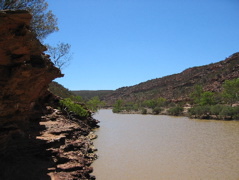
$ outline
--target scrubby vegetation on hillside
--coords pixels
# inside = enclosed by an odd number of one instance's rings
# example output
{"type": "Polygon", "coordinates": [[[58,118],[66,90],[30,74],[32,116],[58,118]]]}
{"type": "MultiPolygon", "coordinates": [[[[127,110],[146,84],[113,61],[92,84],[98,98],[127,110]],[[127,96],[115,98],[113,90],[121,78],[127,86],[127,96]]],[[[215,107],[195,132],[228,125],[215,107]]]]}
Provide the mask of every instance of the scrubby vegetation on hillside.
{"type": "Polygon", "coordinates": [[[79,96],[81,96],[83,99],[88,100],[92,98],[97,96],[98,97],[102,100],[104,96],[105,96],[113,92],[112,90],[94,90],[96,91],[90,90],[83,90],[79,91],[71,91],[74,95],[79,96]]]}
{"type": "Polygon", "coordinates": [[[70,111],[72,111],[79,115],[80,116],[85,116],[85,114],[82,108],[85,108],[93,112],[95,112],[100,108],[106,104],[104,102],[100,100],[98,96],[93,97],[87,100],[80,96],[77,96],[70,91],[66,88],[60,84],[56,82],[52,82],[49,86],[49,89],[53,94],[58,96],[62,98],[61,102],[60,102],[62,106],[70,111]]]}
{"type": "Polygon", "coordinates": [[[69,98],[75,95],[66,88],[60,84],[54,81],[50,83],[49,85],[49,89],[53,94],[58,96],[62,98],[69,98]]]}
{"type": "Polygon", "coordinates": [[[214,63],[207,65],[196,67],[189,68],[180,73],[167,76],[160,78],[153,79],[133,86],[127,87],[123,87],[116,90],[112,93],[106,96],[104,99],[109,105],[113,105],[118,99],[122,99],[126,103],[131,102],[136,103],[159,98],[164,98],[172,102],[181,102],[183,103],[190,100],[190,94],[194,91],[194,87],[198,85],[203,87],[203,91],[209,91],[203,95],[208,98],[211,96],[209,92],[217,93],[222,91],[222,83],[227,80],[231,80],[239,77],[239,53],[237,52],[225,59],[225,60],[214,63]]]}
{"type": "Polygon", "coordinates": [[[152,114],[166,114],[178,116],[179,115],[187,115],[194,118],[211,119],[211,118],[216,119],[222,119],[229,120],[234,119],[239,120],[239,78],[230,80],[226,80],[222,85],[222,91],[220,92],[205,91],[201,85],[197,85],[193,87],[193,91],[190,95],[188,101],[182,102],[174,102],[171,100],[166,99],[161,97],[149,100],[140,101],[132,102],[126,102],[122,99],[117,100],[113,106],[113,113],[120,113],[124,112],[126,113],[135,112],[145,114],[149,113],[152,114]]]}

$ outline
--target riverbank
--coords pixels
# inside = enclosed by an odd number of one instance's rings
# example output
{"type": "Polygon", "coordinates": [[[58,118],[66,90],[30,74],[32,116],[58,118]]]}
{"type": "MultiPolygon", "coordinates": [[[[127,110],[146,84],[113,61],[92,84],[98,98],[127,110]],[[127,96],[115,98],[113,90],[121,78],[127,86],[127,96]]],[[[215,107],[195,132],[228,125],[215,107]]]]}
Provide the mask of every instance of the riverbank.
{"type": "Polygon", "coordinates": [[[95,176],[90,175],[93,171],[93,167],[90,167],[93,161],[97,159],[97,156],[94,152],[97,150],[94,146],[92,140],[98,137],[92,132],[93,129],[98,127],[98,121],[90,117],[84,120],[73,118],[74,119],[69,119],[60,111],[49,106],[47,108],[49,114],[42,116],[42,121],[41,119],[40,125],[44,126],[45,130],[41,132],[40,136],[36,138],[45,141],[47,146],[48,146],[47,151],[54,163],[48,169],[49,173],[47,174],[53,179],[57,179],[61,180],[70,179],[95,179],[95,176]]]}
{"type": "Polygon", "coordinates": [[[148,108],[143,108],[140,110],[122,110],[117,113],[122,114],[139,114],[148,115],[146,114],[155,115],[160,115],[179,116],[183,116],[188,117],[192,119],[196,119],[215,120],[227,120],[225,121],[232,120],[239,120],[239,107],[237,103],[235,106],[218,105],[208,106],[198,106],[194,107],[188,106],[181,107],[177,106],[169,108],[159,108],[156,112],[154,109],[148,108]]]}
{"type": "Polygon", "coordinates": [[[29,179],[60,180],[66,180],[70,179],[79,180],[94,180],[95,176],[91,175],[93,169],[91,166],[92,162],[98,158],[94,151],[98,150],[94,146],[92,140],[98,137],[92,131],[99,126],[97,125],[98,121],[91,117],[84,119],[75,118],[70,119],[61,111],[50,106],[46,106],[43,110],[44,115],[36,119],[32,119],[29,123],[30,128],[27,136],[18,133],[12,134],[12,143],[8,143],[8,147],[4,150],[4,154],[1,154],[0,169],[0,179],[29,179]]]}

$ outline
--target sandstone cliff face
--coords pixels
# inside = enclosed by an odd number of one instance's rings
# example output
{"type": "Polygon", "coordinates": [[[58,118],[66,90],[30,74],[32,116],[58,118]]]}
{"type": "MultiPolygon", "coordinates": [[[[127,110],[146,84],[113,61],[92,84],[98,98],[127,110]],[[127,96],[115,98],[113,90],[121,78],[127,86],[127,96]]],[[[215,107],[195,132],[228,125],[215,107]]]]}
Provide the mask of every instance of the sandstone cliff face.
{"type": "Polygon", "coordinates": [[[76,116],[68,117],[66,113],[53,108],[59,107],[59,97],[55,96],[48,91],[48,85],[53,79],[63,76],[58,68],[54,67],[48,56],[43,53],[46,49],[34,36],[29,27],[31,19],[31,15],[26,11],[0,11],[0,85],[1,89],[0,94],[0,179],[9,180],[17,179],[44,180],[55,179],[53,180],[80,179],[96,179],[89,174],[94,170],[89,166],[97,157],[94,153],[95,149],[91,140],[96,136],[90,132],[97,126],[98,121],[94,119],[90,116],[84,119],[76,116]]]}
{"type": "Polygon", "coordinates": [[[97,157],[94,153],[95,149],[91,140],[95,138],[94,134],[90,133],[97,125],[98,121],[94,119],[90,116],[85,119],[75,116],[68,117],[66,113],[53,108],[59,107],[59,97],[55,96],[48,91],[48,85],[53,79],[63,76],[58,68],[54,67],[48,56],[43,53],[46,48],[38,41],[30,30],[29,26],[32,16],[26,11],[0,11],[0,85],[1,89],[0,94],[0,179],[9,180],[22,179],[47,180],[52,179],[56,180],[77,179],[96,179],[89,174],[94,170],[89,166],[97,157]]]}
{"type": "Polygon", "coordinates": [[[122,99],[127,102],[128,101],[134,102],[135,101],[139,101],[161,97],[163,97],[167,99],[175,102],[180,101],[189,101],[189,95],[193,90],[194,85],[199,84],[203,86],[205,91],[220,92],[222,83],[226,80],[234,79],[239,77],[239,53],[236,53],[231,56],[220,62],[202,66],[190,68],[180,73],[151,80],[138,84],[134,86],[120,88],[115,91],[109,95],[104,98],[107,103],[111,105],[118,99],[122,99]]]}
{"type": "Polygon", "coordinates": [[[26,11],[0,11],[0,109],[0,179],[8,180],[23,179],[45,180],[53,179],[57,180],[76,179],[96,179],[89,174],[94,170],[89,166],[97,157],[94,153],[95,149],[91,140],[95,138],[94,134],[90,133],[97,125],[98,121],[92,118],[91,116],[84,119],[76,116],[68,117],[66,113],[60,111],[55,109],[59,104],[59,97],[55,96],[48,91],[48,85],[53,79],[63,76],[58,68],[54,67],[48,56],[43,53],[46,48],[38,41],[30,30],[29,26],[32,16],[26,11]]]}
{"type": "Polygon", "coordinates": [[[27,11],[1,11],[0,15],[0,85],[1,89],[0,94],[0,128],[1,132],[0,137],[0,153],[4,153],[6,149],[6,143],[12,139],[12,136],[26,136],[25,132],[28,127],[28,121],[33,108],[41,96],[42,98],[47,91],[48,85],[53,79],[63,76],[59,70],[51,63],[48,56],[43,54],[45,47],[38,41],[30,30],[29,25],[32,17],[27,11]]]}

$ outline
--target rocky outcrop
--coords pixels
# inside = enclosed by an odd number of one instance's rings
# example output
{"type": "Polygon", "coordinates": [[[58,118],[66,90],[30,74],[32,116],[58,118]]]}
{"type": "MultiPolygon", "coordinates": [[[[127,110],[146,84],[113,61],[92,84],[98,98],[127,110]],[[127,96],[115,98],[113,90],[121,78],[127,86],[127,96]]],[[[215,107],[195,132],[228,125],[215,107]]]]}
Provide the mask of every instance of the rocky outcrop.
{"type": "Polygon", "coordinates": [[[98,122],[90,117],[85,120],[81,120],[77,118],[68,119],[65,114],[60,111],[49,106],[46,107],[48,112],[44,117],[43,115],[40,124],[44,129],[36,139],[41,140],[46,143],[46,151],[48,155],[44,156],[52,159],[48,165],[47,172],[51,179],[65,180],[76,179],[95,179],[95,177],[89,174],[93,172],[93,168],[89,165],[98,157],[94,153],[96,150],[91,140],[98,137],[91,132],[92,128],[91,122],[98,122]]]}
{"type": "Polygon", "coordinates": [[[32,16],[26,11],[0,11],[0,85],[1,89],[0,94],[0,179],[8,180],[17,179],[56,179],[60,180],[73,179],[94,179],[94,177],[89,175],[93,170],[89,166],[96,157],[92,153],[94,150],[91,140],[94,135],[90,134],[92,128],[97,127],[97,121],[91,118],[85,119],[74,118],[70,119],[63,113],[55,109],[59,104],[59,99],[53,95],[48,91],[48,85],[53,79],[63,76],[58,68],[56,68],[50,60],[48,55],[44,54],[45,48],[30,30],[30,23],[32,16]]]}
{"type": "Polygon", "coordinates": [[[239,77],[239,53],[236,53],[222,61],[208,65],[190,68],[178,74],[175,74],[143,82],[134,86],[127,87],[123,87],[116,90],[112,93],[106,96],[104,99],[110,106],[118,99],[122,99],[127,102],[135,102],[140,101],[162,97],[167,99],[173,102],[188,101],[190,100],[189,95],[193,90],[195,85],[199,84],[203,86],[205,91],[220,92],[222,83],[226,80],[230,80],[239,77]]]}
{"type": "Polygon", "coordinates": [[[50,82],[57,77],[63,76],[58,68],[54,67],[48,56],[43,54],[43,51],[47,49],[36,39],[34,35],[30,30],[29,26],[32,17],[27,11],[1,11],[0,14],[0,82],[1,89],[0,94],[0,128],[1,132],[0,139],[0,153],[4,153],[7,147],[5,143],[11,141],[13,136],[26,136],[25,132],[28,128],[29,118],[34,107],[37,103],[39,99],[45,95],[50,82]]]}

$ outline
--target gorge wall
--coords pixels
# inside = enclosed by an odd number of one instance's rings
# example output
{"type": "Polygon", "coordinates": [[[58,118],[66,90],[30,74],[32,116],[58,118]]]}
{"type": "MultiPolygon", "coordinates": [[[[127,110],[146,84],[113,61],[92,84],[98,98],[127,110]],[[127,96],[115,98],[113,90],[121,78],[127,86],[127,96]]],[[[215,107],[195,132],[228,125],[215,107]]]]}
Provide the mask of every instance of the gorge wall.
{"type": "Polygon", "coordinates": [[[117,99],[121,99],[127,102],[134,102],[152,99],[160,97],[166,98],[170,101],[175,102],[186,101],[190,100],[189,95],[194,89],[194,85],[202,85],[205,91],[209,91],[216,92],[220,92],[222,87],[222,83],[226,80],[230,80],[239,77],[239,53],[235,53],[224,60],[219,62],[207,65],[196,67],[189,68],[180,73],[167,76],[160,78],[153,79],[133,86],[127,87],[123,87],[116,90],[112,93],[104,97],[104,100],[110,105],[114,104],[117,99]]]}
{"type": "Polygon", "coordinates": [[[1,72],[0,81],[1,90],[0,93],[0,125],[1,129],[0,142],[0,153],[3,153],[6,149],[6,143],[12,139],[12,136],[25,136],[25,133],[28,128],[28,124],[30,116],[34,107],[41,97],[42,98],[47,92],[48,84],[57,77],[62,77],[60,70],[54,67],[47,55],[42,54],[45,48],[35,37],[31,32],[29,27],[32,16],[27,11],[2,11],[0,14],[0,74],[1,72]]]}
{"type": "Polygon", "coordinates": [[[97,127],[97,121],[90,117],[83,119],[76,118],[70,119],[62,112],[54,108],[60,100],[48,91],[48,85],[55,78],[63,76],[58,68],[56,68],[50,60],[48,55],[44,54],[45,48],[31,31],[30,24],[32,16],[26,11],[19,10],[15,11],[6,10],[8,11],[0,11],[0,85],[1,89],[0,94],[0,179],[8,180],[17,179],[59,179],[95,179],[90,174],[93,170],[89,166],[96,157],[93,153],[94,149],[91,139],[96,137],[90,133],[93,127],[97,127]]]}
{"type": "Polygon", "coordinates": [[[0,82],[1,89],[0,94],[0,127],[1,132],[0,139],[0,153],[3,153],[6,149],[6,143],[12,139],[12,136],[25,136],[25,133],[28,128],[29,119],[33,111],[32,110],[39,100],[43,98],[47,93],[48,85],[53,79],[63,76],[59,70],[51,62],[48,56],[43,54],[45,47],[36,39],[34,35],[30,30],[30,22],[32,17],[27,11],[2,11],[0,14],[0,82]]]}

